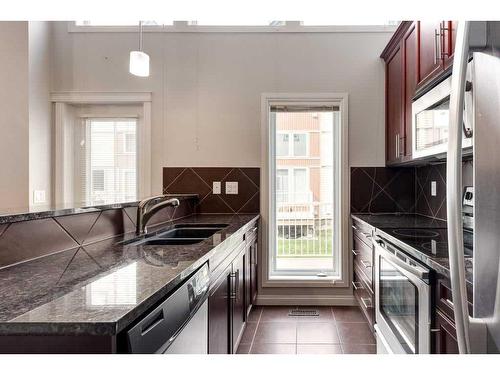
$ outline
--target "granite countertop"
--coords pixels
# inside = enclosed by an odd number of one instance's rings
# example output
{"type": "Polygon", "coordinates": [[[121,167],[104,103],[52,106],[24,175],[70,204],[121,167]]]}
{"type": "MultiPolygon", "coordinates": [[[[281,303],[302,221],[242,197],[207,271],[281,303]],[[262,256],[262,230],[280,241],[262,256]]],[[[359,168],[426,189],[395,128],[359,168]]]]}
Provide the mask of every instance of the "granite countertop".
{"type": "MultiPolygon", "coordinates": [[[[17,222],[21,221],[32,220],[76,214],[100,211],[104,210],[130,207],[134,207],[138,205],[140,201],[131,201],[127,202],[120,202],[104,204],[95,204],[92,202],[73,203],[69,205],[65,204],[42,206],[21,207],[11,208],[2,208],[0,211],[0,224],[17,222]]],[[[164,197],[172,197],[181,200],[195,199],[198,198],[198,194],[165,194],[164,197]]]]}
{"type": "MultiPolygon", "coordinates": [[[[220,223],[229,224],[226,228],[200,243],[192,245],[147,246],[126,244],[136,236],[131,233],[9,267],[0,270],[0,334],[27,335],[39,334],[96,335],[116,335],[165,296],[202,264],[226,253],[240,241],[249,224],[258,219],[258,215],[205,215],[192,215],[173,223],[220,223]]],[[[170,228],[170,224],[155,227],[155,232],[170,228]]]]}
{"type": "MultiPolygon", "coordinates": [[[[353,218],[358,219],[374,227],[376,234],[397,246],[407,253],[449,279],[450,273],[449,259],[447,245],[446,227],[447,222],[443,220],[435,219],[416,214],[352,214],[353,218]],[[421,244],[430,243],[430,238],[417,241],[411,236],[404,237],[395,235],[394,229],[423,230],[436,233],[437,237],[440,241],[437,242],[438,248],[437,253],[432,255],[430,251],[423,251],[421,244]]],[[[472,256],[465,256],[465,272],[468,288],[472,288],[473,274],[473,260],[472,256]]]]}

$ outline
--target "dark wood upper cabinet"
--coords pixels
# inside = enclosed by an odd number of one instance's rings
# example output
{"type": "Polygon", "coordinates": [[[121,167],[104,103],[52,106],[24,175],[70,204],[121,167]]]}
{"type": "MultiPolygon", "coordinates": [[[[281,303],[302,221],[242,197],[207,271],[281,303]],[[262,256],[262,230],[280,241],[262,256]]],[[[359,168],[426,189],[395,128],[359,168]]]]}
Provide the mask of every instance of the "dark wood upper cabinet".
{"type": "Polygon", "coordinates": [[[456,22],[452,21],[426,22],[422,21],[403,21],[396,31],[381,55],[386,64],[386,163],[390,166],[412,161],[412,106],[413,98],[431,87],[452,65],[456,31],[456,22]]]}
{"type": "Polygon", "coordinates": [[[433,22],[417,21],[418,39],[418,44],[419,48],[418,55],[418,84],[421,85],[430,80],[442,71],[443,67],[442,52],[442,39],[441,34],[443,27],[443,22],[433,22]]]}
{"type": "Polygon", "coordinates": [[[417,55],[418,31],[415,23],[413,23],[403,38],[404,64],[404,135],[404,152],[403,156],[404,160],[411,160],[412,152],[412,104],[416,89],[417,83],[417,55]]]}
{"type": "Polygon", "coordinates": [[[399,161],[401,156],[401,141],[404,137],[403,96],[402,98],[404,77],[403,74],[403,58],[401,45],[398,45],[386,61],[386,162],[390,163],[399,161]]]}

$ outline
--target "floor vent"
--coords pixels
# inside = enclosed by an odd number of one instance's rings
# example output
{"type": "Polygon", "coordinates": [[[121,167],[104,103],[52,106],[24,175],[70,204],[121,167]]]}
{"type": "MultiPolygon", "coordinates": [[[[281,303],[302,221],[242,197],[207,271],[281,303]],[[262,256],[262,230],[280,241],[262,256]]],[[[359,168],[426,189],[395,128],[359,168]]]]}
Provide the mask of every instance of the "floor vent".
{"type": "Polygon", "coordinates": [[[302,309],[294,309],[290,310],[288,315],[291,316],[308,316],[306,317],[313,316],[319,316],[319,311],[315,309],[308,310],[302,309]]]}

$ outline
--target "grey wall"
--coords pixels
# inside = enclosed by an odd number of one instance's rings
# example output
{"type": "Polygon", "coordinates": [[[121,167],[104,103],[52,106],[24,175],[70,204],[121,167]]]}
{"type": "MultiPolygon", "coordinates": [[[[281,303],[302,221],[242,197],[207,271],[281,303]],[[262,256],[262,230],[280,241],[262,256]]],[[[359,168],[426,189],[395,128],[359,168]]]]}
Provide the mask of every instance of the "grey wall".
{"type": "Polygon", "coordinates": [[[51,162],[52,138],[52,118],[50,98],[51,84],[51,29],[50,22],[29,22],[29,151],[29,203],[33,205],[33,190],[45,190],[46,203],[50,203],[52,192],[51,182],[52,174],[51,162]]]}
{"type": "Polygon", "coordinates": [[[25,207],[28,202],[29,142],[28,109],[28,84],[29,80],[28,71],[28,22],[0,22],[0,127],[1,131],[0,142],[0,159],[2,164],[0,170],[0,207],[25,207]]]}
{"type": "Polygon", "coordinates": [[[379,55],[391,36],[390,32],[367,33],[147,33],[144,37],[144,48],[151,58],[151,74],[149,78],[137,78],[128,74],[128,55],[130,50],[137,47],[137,33],[68,33],[66,23],[60,22],[54,28],[54,68],[53,89],[57,91],[71,90],[86,91],[152,91],[152,192],[160,193],[162,186],[162,166],[260,167],[260,95],[265,92],[349,92],[349,130],[350,164],[354,166],[384,166],[384,68],[379,55]]]}

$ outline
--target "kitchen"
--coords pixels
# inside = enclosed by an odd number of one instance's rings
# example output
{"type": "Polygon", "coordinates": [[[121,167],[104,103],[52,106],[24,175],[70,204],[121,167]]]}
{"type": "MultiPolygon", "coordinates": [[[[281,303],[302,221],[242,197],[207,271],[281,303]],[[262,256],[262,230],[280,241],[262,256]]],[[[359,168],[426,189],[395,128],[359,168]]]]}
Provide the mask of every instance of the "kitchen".
{"type": "Polygon", "coordinates": [[[500,352],[498,321],[498,244],[496,123],[500,110],[500,22],[490,21],[450,21],[413,17],[412,21],[378,21],[365,24],[315,21],[305,13],[302,21],[217,22],[165,19],[150,21],[65,17],[61,20],[0,21],[0,80],[5,94],[2,100],[0,198],[0,354],[211,354],[324,354],[480,354],[500,352]]]}

